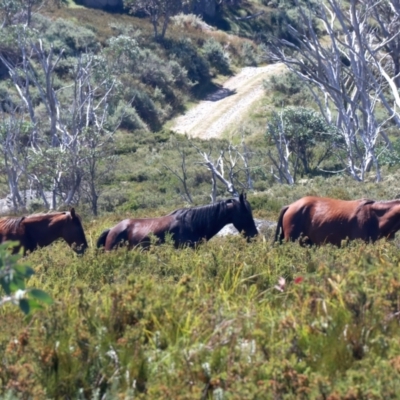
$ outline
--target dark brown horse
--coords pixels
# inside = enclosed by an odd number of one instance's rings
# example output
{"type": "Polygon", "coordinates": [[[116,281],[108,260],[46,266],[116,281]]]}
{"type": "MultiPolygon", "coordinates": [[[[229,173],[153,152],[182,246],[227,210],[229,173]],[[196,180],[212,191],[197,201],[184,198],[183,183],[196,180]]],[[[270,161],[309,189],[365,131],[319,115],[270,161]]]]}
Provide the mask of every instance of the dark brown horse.
{"type": "Polygon", "coordinates": [[[243,232],[247,238],[254,237],[258,232],[254,222],[250,205],[246,199],[245,195],[241,194],[239,199],[234,199],[224,200],[211,205],[189,208],[178,209],[165,216],[157,218],[133,219],[127,219],[122,221],[112,228],[104,231],[100,236],[97,242],[97,247],[104,246],[106,250],[111,250],[123,243],[128,242],[130,248],[139,244],[147,247],[150,243],[150,236],[153,235],[157,238],[157,244],[164,243],[166,234],[170,234],[174,243],[175,247],[186,245],[192,247],[202,240],[208,240],[218,233],[225,225],[232,223],[239,232],[243,232]]]}
{"type": "Polygon", "coordinates": [[[88,247],[80,217],[75,211],[73,207],[69,212],[60,212],[44,214],[37,214],[16,218],[7,217],[0,219],[0,242],[11,241],[19,241],[20,245],[13,250],[17,252],[21,246],[24,248],[24,255],[28,251],[32,251],[39,247],[47,246],[59,238],[63,238],[78,254],[82,254],[88,247]]]}
{"type": "Polygon", "coordinates": [[[400,200],[384,201],[378,201],[363,199],[349,201],[318,197],[304,197],[289,205],[282,208],[278,221],[275,237],[275,241],[289,240],[293,241],[300,239],[300,244],[314,244],[318,245],[329,243],[340,246],[342,240],[348,239],[350,240],[359,239],[373,242],[381,238],[393,239],[396,233],[400,228],[400,200]]]}

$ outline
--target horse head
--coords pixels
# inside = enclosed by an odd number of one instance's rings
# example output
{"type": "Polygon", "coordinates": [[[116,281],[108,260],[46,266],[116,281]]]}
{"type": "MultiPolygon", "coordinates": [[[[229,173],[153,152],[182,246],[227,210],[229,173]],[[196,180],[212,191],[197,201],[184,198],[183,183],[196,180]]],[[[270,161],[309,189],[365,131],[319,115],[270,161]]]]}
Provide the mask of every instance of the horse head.
{"type": "Polygon", "coordinates": [[[65,223],[64,223],[62,235],[64,239],[73,250],[78,254],[83,254],[88,246],[82,224],[80,216],[76,213],[74,208],[71,208],[70,212],[65,214],[65,223]]]}
{"type": "Polygon", "coordinates": [[[249,239],[259,234],[255,224],[252,213],[251,207],[248,201],[247,202],[246,194],[240,193],[239,200],[235,199],[228,200],[228,208],[232,208],[232,222],[234,226],[239,232],[243,232],[246,238],[249,239]]]}

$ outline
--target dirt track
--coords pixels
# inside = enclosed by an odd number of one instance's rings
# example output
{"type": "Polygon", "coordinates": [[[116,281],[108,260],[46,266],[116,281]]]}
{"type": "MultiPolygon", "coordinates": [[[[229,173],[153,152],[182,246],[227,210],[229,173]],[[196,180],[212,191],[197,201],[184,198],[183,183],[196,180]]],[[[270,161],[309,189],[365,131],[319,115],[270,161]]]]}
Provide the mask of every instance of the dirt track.
{"type": "Polygon", "coordinates": [[[262,82],[272,75],[280,73],[284,70],[283,64],[274,64],[262,67],[247,67],[242,69],[240,73],[227,80],[221,89],[210,95],[207,98],[191,109],[185,114],[175,119],[172,130],[178,133],[184,134],[187,133],[189,137],[198,137],[203,139],[207,139],[219,137],[232,126],[237,126],[248,111],[251,105],[262,97],[264,92],[262,82]]]}

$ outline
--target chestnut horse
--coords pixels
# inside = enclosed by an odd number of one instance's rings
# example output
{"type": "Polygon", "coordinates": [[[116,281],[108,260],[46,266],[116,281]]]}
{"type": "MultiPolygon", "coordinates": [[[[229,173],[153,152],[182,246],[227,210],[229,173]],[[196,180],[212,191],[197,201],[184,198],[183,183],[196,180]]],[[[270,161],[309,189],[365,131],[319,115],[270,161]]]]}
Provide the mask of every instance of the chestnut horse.
{"type": "Polygon", "coordinates": [[[328,243],[340,246],[342,240],[349,239],[349,240],[360,239],[367,242],[373,242],[381,238],[394,239],[395,234],[400,228],[400,200],[378,201],[363,199],[349,201],[310,196],[302,198],[288,206],[282,207],[276,229],[275,240],[280,242],[284,239],[293,241],[300,239],[300,244],[314,244],[318,245],[328,243]]]}
{"type": "Polygon", "coordinates": [[[243,232],[247,238],[254,237],[258,232],[254,222],[250,205],[246,199],[246,195],[241,194],[239,199],[232,199],[220,201],[211,205],[189,208],[178,209],[165,216],[156,218],[132,219],[126,219],[120,222],[115,226],[102,232],[97,242],[97,247],[104,246],[107,251],[113,249],[123,243],[128,242],[129,249],[139,244],[147,248],[151,242],[150,237],[152,233],[157,239],[157,244],[165,242],[165,235],[170,234],[174,243],[175,247],[186,245],[192,247],[196,246],[201,240],[208,240],[218,233],[225,225],[232,223],[239,232],[243,232]]]}
{"type": "Polygon", "coordinates": [[[88,246],[82,225],[80,216],[75,211],[73,207],[69,212],[59,212],[44,214],[36,214],[15,218],[8,217],[0,218],[0,242],[11,241],[19,241],[20,245],[12,250],[17,253],[22,246],[24,249],[24,255],[28,251],[32,251],[39,247],[47,246],[59,238],[63,238],[73,249],[76,253],[81,254],[85,251],[88,246]]]}

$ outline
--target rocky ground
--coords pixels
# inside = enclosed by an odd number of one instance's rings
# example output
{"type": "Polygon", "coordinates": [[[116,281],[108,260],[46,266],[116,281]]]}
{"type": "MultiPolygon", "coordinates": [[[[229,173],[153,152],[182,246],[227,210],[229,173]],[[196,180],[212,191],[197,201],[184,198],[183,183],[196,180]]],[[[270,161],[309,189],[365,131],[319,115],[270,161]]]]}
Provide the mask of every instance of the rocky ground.
{"type": "MultiPolygon", "coordinates": [[[[257,228],[261,234],[268,238],[272,238],[275,231],[276,226],[276,222],[266,220],[258,219],[255,218],[254,220],[256,224],[257,228]]],[[[235,235],[239,233],[233,225],[234,224],[230,224],[225,226],[222,230],[218,232],[217,236],[224,236],[232,234],[235,235]]]]}

